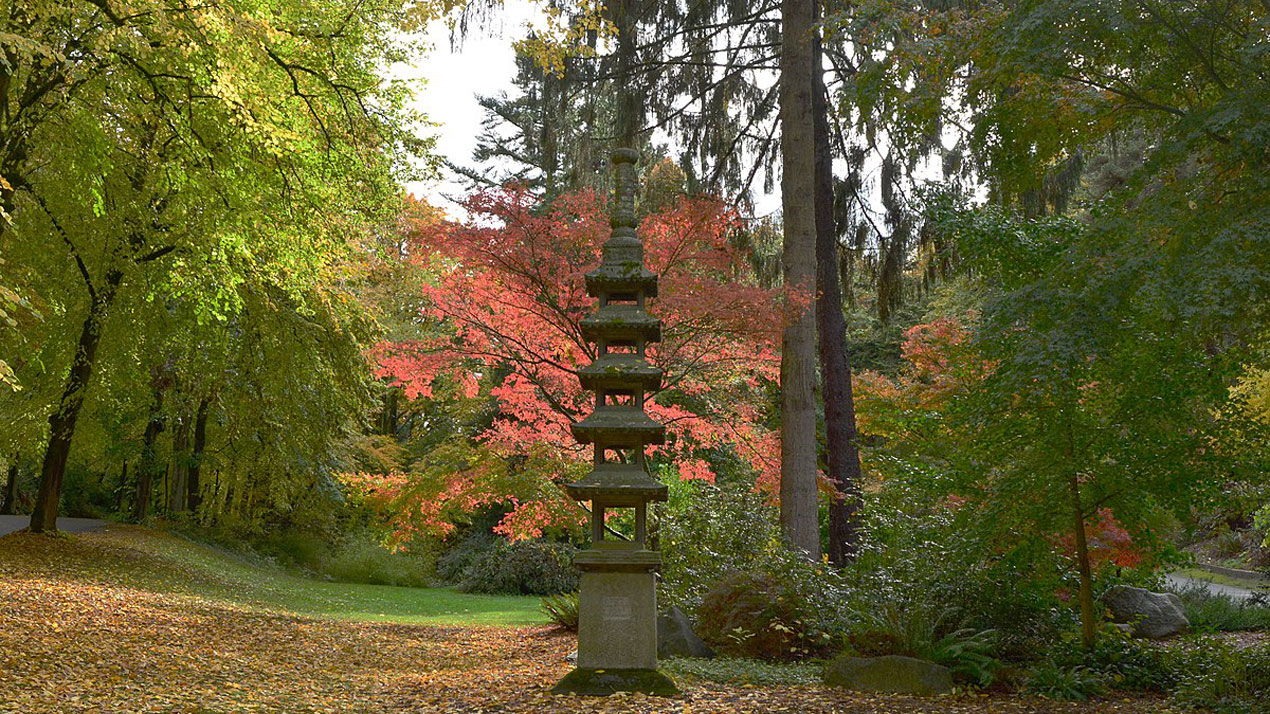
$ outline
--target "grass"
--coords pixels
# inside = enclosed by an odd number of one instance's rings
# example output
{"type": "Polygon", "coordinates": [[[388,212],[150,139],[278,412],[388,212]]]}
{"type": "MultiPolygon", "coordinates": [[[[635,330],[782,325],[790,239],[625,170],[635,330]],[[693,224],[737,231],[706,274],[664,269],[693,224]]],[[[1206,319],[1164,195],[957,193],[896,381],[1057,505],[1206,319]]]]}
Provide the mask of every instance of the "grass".
{"type": "Polygon", "coordinates": [[[111,551],[111,556],[82,564],[78,577],[94,580],[123,580],[163,593],[186,594],[269,611],[336,620],[454,626],[524,626],[545,624],[546,620],[539,607],[539,598],[524,596],[476,595],[456,592],[453,588],[420,588],[328,582],[303,577],[253,563],[229,553],[163,533],[127,526],[111,526],[106,532],[89,536],[111,551]]]}
{"type": "Polygon", "coordinates": [[[1175,574],[1194,580],[1208,581],[1221,585],[1244,588],[1252,590],[1262,590],[1270,593],[1270,588],[1264,580],[1252,580],[1242,579],[1198,568],[1194,568],[1180,571],[1175,574]]]}
{"type": "Polygon", "coordinates": [[[779,711],[831,714],[1023,714],[1163,714],[1160,699],[1139,697],[1076,706],[1004,695],[921,699],[846,692],[816,685],[818,665],[778,665],[732,660],[666,662],[680,677],[685,696],[671,699],[633,695],[603,699],[552,696],[549,689],[572,669],[564,657],[577,646],[575,638],[545,626],[520,628],[470,626],[542,621],[536,599],[464,595],[451,591],[317,582],[259,566],[195,543],[133,527],[113,526],[106,532],[56,538],[21,533],[0,540],[0,714],[316,714],[409,714],[464,712],[591,714],[600,711],[664,714],[689,711],[758,714],[779,711]]]}

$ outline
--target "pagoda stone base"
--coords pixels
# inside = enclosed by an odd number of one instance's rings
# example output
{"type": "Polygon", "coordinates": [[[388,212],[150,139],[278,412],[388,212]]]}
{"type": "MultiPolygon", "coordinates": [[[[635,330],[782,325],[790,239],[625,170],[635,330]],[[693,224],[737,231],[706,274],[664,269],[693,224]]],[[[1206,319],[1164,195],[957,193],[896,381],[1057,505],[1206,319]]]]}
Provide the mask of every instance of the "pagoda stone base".
{"type": "Polygon", "coordinates": [[[638,692],[658,696],[673,696],[680,693],[679,689],[667,675],[656,669],[630,669],[602,670],[577,668],[567,675],[551,690],[555,694],[577,694],[591,696],[606,696],[621,692],[638,692]]]}
{"type": "Polygon", "coordinates": [[[654,670],[657,666],[656,611],[655,581],[653,572],[590,572],[581,573],[579,594],[578,659],[577,665],[580,670],[654,670]]]}

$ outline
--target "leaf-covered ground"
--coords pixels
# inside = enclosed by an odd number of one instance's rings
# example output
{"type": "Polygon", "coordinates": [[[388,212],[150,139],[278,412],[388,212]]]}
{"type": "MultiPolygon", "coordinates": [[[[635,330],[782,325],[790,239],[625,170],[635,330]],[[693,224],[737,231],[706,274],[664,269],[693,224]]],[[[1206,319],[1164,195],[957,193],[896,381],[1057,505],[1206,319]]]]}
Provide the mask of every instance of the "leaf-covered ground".
{"type": "MultiPolygon", "coordinates": [[[[1113,712],[1153,714],[1166,710],[1156,699],[1114,700],[1081,705],[1020,698],[967,696],[920,699],[859,695],[816,687],[747,687],[684,680],[685,695],[673,699],[621,696],[599,699],[551,696],[546,690],[569,670],[563,656],[575,647],[574,639],[543,628],[464,627],[360,621],[295,615],[237,597],[230,582],[200,563],[176,565],[165,539],[135,528],[113,527],[102,533],[58,538],[17,534],[0,538],[0,713],[153,712],[219,713],[258,712],[312,713],[449,712],[870,712],[988,713],[1113,712]]],[[[432,590],[416,590],[419,600],[436,596],[432,590]]]]}

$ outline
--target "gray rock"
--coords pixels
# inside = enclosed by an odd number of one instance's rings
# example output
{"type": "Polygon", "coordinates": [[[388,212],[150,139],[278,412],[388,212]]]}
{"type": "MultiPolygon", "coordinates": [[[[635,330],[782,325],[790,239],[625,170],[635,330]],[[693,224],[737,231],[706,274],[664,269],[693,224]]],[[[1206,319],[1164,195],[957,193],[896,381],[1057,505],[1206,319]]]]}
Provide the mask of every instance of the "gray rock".
{"type": "Polygon", "coordinates": [[[914,658],[893,655],[873,658],[864,658],[842,655],[826,664],[822,679],[828,685],[859,691],[919,695],[933,695],[949,693],[953,690],[953,681],[950,669],[934,663],[914,658]]]}
{"type": "Polygon", "coordinates": [[[658,658],[685,657],[714,658],[715,652],[702,641],[692,628],[691,622],[685,613],[677,607],[672,607],[668,614],[657,616],[658,658]]]}
{"type": "Polygon", "coordinates": [[[578,657],[578,651],[574,649],[574,651],[567,655],[566,655],[565,659],[567,663],[576,665],[578,657]]]}
{"type": "Polygon", "coordinates": [[[1155,593],[1145,589],[1121,585],[1111,587],[1101,598],[1110,612],[1114,623],[1130,623],[1133,627],[1132,633],[1136,638],[1160,639],[1186,632],[1190,626],[1183,610],[1180,598],[1175,593],[1155,593]]]}

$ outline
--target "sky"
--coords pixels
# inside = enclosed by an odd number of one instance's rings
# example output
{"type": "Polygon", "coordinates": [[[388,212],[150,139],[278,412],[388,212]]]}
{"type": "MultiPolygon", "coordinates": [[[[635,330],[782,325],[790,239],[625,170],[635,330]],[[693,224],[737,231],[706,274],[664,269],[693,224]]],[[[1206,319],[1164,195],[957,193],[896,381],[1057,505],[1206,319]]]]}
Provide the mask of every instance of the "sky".
{"type": "MultiPolygon", "coordinates": [[[[516,71],[512,42],[524,36],[526,27],[540,15],[527,3],[514,0],[506,0],[502,11],[492,13],[485,21],[472,23],[460,46],[452,47],[449,31],[443,22],[434,22],[424,39],[432,48],[417,66],[398,69],[402,76],[422,79],[415,102],[415,108],[437,125],[422,130],[437,137],[435,150],[438,155],[457,164],[470,164],[484,114],[476,99],[476,95],[492,95],[504,91],[513,93],[512,80],[516,71]]],[[[406,190],[453,214],[456,207],[448,197],[459,197],[463,191],[463,184],[448,175],[440,181],[408,182],[406,190]]]]}
{"type": "MultiPolygon", "coordinates": [[[[516,71],[513,42],[524,37],[531,23],[542,21],[542,14],[527,0],[504,0],[502,8],[491,12],[482,20],[470,22],[468,35],[456,46],[452,44],[449,30],[444,22],[434,22],[423,39],[431,48],[415,66],[395,68],[394,75],[422,80],[413,106],[435,125],[421,129],[422,134],[436,136],[435,154],[456,164],[471,165],[484,113],[476,99],[477,95],[516,94],[512,81],[516,71]]],[[[441,180],[408,182],[406,189],[457,218],[466,214],[455,202],[465,192],[465,185],[443,168],[441,180]]],[[[774,213],[780,210],[779,186],[773,193],[761,193],[761,186],[756,186],[755,206],[758,216],[774,213]]],[[[880,158],[871,157],[866,162],[866,174],[872,177],[880,165],[880,158]]],[[[871,195],[872,212],[881,213],[879,196],[871,195]]],[[[843,174],[846,163],[839,158],[835,163],[836,173],[843,174]]],[[[937,168],[932,164],[919,173],[934,175],[937,168]]],[[[658,141],[669,141],[669,137],[658,137],[658,141]]],[[[876,185],[868,192],[877,194],[876,185]]]]}

